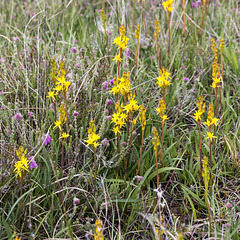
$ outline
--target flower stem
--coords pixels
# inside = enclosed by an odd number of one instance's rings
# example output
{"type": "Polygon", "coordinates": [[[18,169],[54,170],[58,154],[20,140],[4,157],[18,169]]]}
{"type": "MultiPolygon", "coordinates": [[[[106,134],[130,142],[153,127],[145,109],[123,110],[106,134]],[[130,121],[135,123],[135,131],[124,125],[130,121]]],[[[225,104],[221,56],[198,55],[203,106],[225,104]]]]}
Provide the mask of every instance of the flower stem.
{"type": "Polygon", "coordinates": [[[147,32],[146,23],[144,11],[143,4],[143,0],[141,0],[142,14],[144,24],[145,32],[145,39],[147,36],[147,32]]]}
{"type": "Polygon", "coordinates": [[[201,128],[200,130],[201,126],[201,122],[199,121],[198,120],[199,134],[199,148],[200,162],[200,167],[201,177],[202,175],[202,155],[201,153],[202,149],[201,151],[202,146],[201,133],[201,128]]]}
{"type": "Polygon", "coordinates": [[[164,133],[164,120],[162,120],[162,133],[161,144],[160,157],[160,162],[162,165],[162,159],[163,147],[164,133]]]}
{"type": "Polygon", "coordinates": [[[156,41],[157,51],[158,55],[159,67],[161,70],[161,53],[159,47],[158,40],[158,36],[156,36],[156,41]]]}
{"type": "Polygon", "coordinates": [[[200,35],[201,37],[203,24],[204,17],[205,3],[205,1],[203,0],[203,5],[202,12],[201,25],[200,31],[200,35]]]}
{"type": "Polygon", "coordinates": [[[183,13],[184,21],[184,28],[185,38],[187,38],[186,25],[186,21],[185,8],[185,0],[182,0],[183,13]]]}
{"type": "Polygon", "coordinates": [[[138,169],[136,175],[138,175],[140,171],[140,167],[141,163],[142,154],[144,139],[144,130],[146,129],[142,129],[142,138],[140,152],[140,156],[138,164],[138,169]]]}
{"type": "Polygon", "coordinates": [[[170,16],[171,14],[172,13],[168,12],[168,62],[170,62],[170,44],[171,40],[170,27],[170,16]]]}

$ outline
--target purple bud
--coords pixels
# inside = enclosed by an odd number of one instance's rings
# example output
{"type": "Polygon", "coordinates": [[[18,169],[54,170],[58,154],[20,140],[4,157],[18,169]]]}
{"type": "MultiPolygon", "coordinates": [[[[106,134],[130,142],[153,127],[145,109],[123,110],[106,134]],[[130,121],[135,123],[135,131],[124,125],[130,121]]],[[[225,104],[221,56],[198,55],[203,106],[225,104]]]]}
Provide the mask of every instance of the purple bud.
{"type": "Polygon", "coordinates": [[[71,49],[72,54],[73,53],[77,53],[77,49],[74,47],[72,48],[71,49]]]}
{"type": "Polygon", "coordinates": [[[6,62],[4,61],[6,60],[2,57],[1,59],[0,57],[0,63],[6,62]]]}
{"type": "Polygon", "coordinates": [[[125,63],[123,67],[126,68],[127,68],[127,64],[125,63]]]}
{"type": "Polygon", "coordinates": [[[184,78],[185,81],[189,81],[189,78],[185,77],[184,78]]]}
{"type": "Polygon", "coordinates": [[[124,140],[121,144],[124,148],[127,144],[124,140]]]}
{"type": "Polygon", "coordinates": [[[0,95],[3,94],[5,93],[2,91],[0,91],[0,95]]]}
{"type": "Polygon", "coordinates": [[[96,10],[99,12],[100,12],[103,10],[101,9],[96,10]]]}
{"type": "Polygon", "coordinates": [[[196,3],[194,1],[191,5],[192,8],[196,8],[196,3]]]}
{"type": "Polygon", "coordinates": [[[78,43],[78,40],[74,40],[74,43],[78,43]]]}
{"type": "Polygon", "coordinates": [[[108,106],[112,104],[112,100],[107,100],[107,106],[108,106]]]}
{"type": "Polygon", "coordinates": [[[73,204],[76,205],[80,204],[80,199],[75,197],[73,199],[73,204]]]}
{"type": "Polygon", "coordinates": [[[86,59],[90,57],[86,55],[85,57],[86,59]]]}
{"type": "Polygon", "coordinates": [[[72,76],[71,72],[70,74],[69,72],[66,76],[67,78],[71,78],[72,76]]]}
{"type": "Polygon", "coordinates": [[[76,117],[79,115],[79,112],[75,111],[74,110],[73,116],[76,117]]]}
{"type": "Polygon", "coordinates": [[[105,114],[108,115],[109,114],[109,110],[107,109],[105,109],[105,114]]]}
{"type": "Polygon", "coordinates": [[[28,160],[31,160],[30,166],[30,170],[32,170],[34,168],[38,168],[38,166],[36,162],[33,158],[33,156],[32,156],[28,158],[30,159],[28,160]]]}
{"type": "Polygon", "coordinates": [[[106,138],[105,137],[102,141],[102,145],[106,147],[110,146],[109,145],[109,140],[106,138]]]}
{"type": "Polygon", "coordinates": [[[61,32],[58,32],[58,36],[61,36],[61,32]]]}
{"type": "Polygon", "coordinates": [[[110,35],[114,32],[111,30],[109,31],[108,32],[109,36],[110,35]]]}
{"type": "Polygon", "coordinates": [[[61,48],[57,48],[57,51],[61,50],[59,49],[61,48]]]}
{"type": "Polygon", "coordinates": [[[37,36],[34,36],[33,39],[36,40],[37,38],[37,36]]]}
{"type": "Polygon", "coordinates": [[[186,67],[185,66],[181,66],[181,69],[185,69],[186,67]]]}
{"type": "Polygon", "coordinates": [[[4,110],[6,108],[3,106],[2,105],[1,110],[4,110]]]}
{"type": "Polygon", "coordinates": [[[230,223],[226,223],[225,225],[226,227],[230,227],[232,225],[230,223]]]}
{"type": "Polygon", "coordinates": [[[110,84],[114,85],[112,84],[114,84],[114,80],[112,79],[110,79],[110,84]]]}
{"type": "Polygon", "coordinates": [[[135,129],[133,132],[133,135],[137,135],[137,133],[135,129]]]}
{"type": "Polygon", "coordinates": [[[54,47],[54,44],[52,44],[49,46],[54,47]]]}
{"type": "Polygon", "coordinates": [[[107,120],[111,121],[112,120],[112,116],[110,114],[108,117],[107,115],[107,120]]]}
{"type": "Polygon", "coordinates": [[[106,81],[105,80],[102,84],[103,88],[106,90],[108,87],[108,82],[106,81]]]}
{"type": "Polygon", "coordinates": [[[155,57],[156,56],[151,56],[151,60],[153,60],[155,57]]]}
{"type": "Polygon", "coordinates": [[[22,64],[19,68],[19,70],[22,70],[23,68],[22,64]]]}
{"type": "Polygon", "coordinates": [[[49,135],[45,135],[44,139],[44,143],[46,147],[47,145],[47,144],[51,142],[53,140],[49,135]]]}
{"type": "Polygon", "coordinates": [[[141,182],[143,178],[143,176],[138,176],[139,181],[141,182]]]}

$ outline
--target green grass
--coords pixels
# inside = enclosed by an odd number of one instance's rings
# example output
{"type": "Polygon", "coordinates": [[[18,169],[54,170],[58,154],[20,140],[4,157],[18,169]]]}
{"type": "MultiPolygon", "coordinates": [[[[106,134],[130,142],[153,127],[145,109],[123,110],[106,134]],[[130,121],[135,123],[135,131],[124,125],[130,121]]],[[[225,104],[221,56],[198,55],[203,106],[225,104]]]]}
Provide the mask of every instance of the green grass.
{"type": "MultiPolygon", "coordinates": [[[[17,236],[23,239],[66,238],[75,239],[92,239],[96,229],[95,220],[101,219],[105,239],[155,239],[160,216],[162,220],[163,239],[180,239],[179,234],[182,233],[185,239],[239,239],[240,234],[239,221],[240,180],[239,167],[240,132],[239,122],[240,106],[240,85],[239,4],[233,0],[210,2],[206,8],[202,35],[198,34],[201,23],[202,5],[198,8],[191,8],[191,1],[186,5],[187,23],[187,39],[184,38],[181,1],[175,0],[175,8],[171,15],[171,51],[169,63],[167,54],[168,40],[167,14],[161,6],[160,1],[147,1],[144,5],[147,28],[147,35],[145,39],[141,4],[136,2],[134,27],[132,27],[133,1],[107,1],[104,6],[107,17],[106,25],[108,33],[109,54],[98,8],[102,9],[102,1],[23,1],[13,0],[0,3],[0,105],[0,156],[1,160],[0,185],[0,239],[13,239],[17,236]],[[208,196],[213,221],[210,229],[207,204],[204,195],[204,184],[199,173],[199,146],[198,125],[193,117],[199,95],[203,95],[207,108],[209,103],[216,107],[214,90],[210,86],[212,82],[212,66],[213,58],[211,38],[218,40],[224,37],[223,62],[224,69],[223,84],[223,102],[224,116],[220,115],[219,95],[218,100],[219,112],[214,114],[224,122],[216,127],[212,146],[213,162],[212,172],[213,180],[209,187],[208,196]],[[130,39],[128,45],[130,57],[122,56],[121,74],[125,71],[130,73],[131,89],[135,93],[138,105],[144,104],[147,108],[142,160],[139,176],[136,175],[142,139],[141,125],[139,119],[134,129],[131,145],[126,126],[121,133],[121,150],[119,158],[117,139],[112,130],[114,124],[108,119],[115,111],[116,96],[109,92],[111,84],[106,91],[102,83],[111,79],[117,74],[117,65],[112,60],[118,51],[112,40],[119,35],[118,28],[121,23],[127,27],[126,34],[130,39]],[[154,20],[159,19],[161,32],[159,38],[163,66],[171,73],[172,83],[167,89],[165,102],[168,119],[164,129],[164,145],[162,165],[158,166],[160,186],[157,198],[157,184],[155,155],[152,142],[152,127],[156,126],[160,138],[162,133],[161,119],[155,110],[163,93],[156,84],[156,79],[159,75],[156,45],[154,37],[154,20]],[[59,130],[53,126],[58,119],[58,109],[64,98],[59,94],[54,105],[47,95],[55,87],[50,75],[51,67],[50,62],[54,57],[57,63],[64,60],[68,80],[72,83],[68,93],[68,109],[70,136],[62,147],[59,130]],[[21,145],[27,150],[28,156],[33,156],[39,167],[24,173],[22,196],[20,192],[20,179],[13,170],[18,159],[16,153],[21,145]],[[96,126],[96,132],[100,134],[100,144],[97,148],[97,178],[95,191],[94,170],[94,154],[92,146],[86,146],[87,132],[91,118],[96,126]],[[137,23],[141,26],[139,57],[137,72],[135,68],[135,53],[137,45],[135,34],[137,23]],[[44,141],[48,133],[54,141],[45,146],[44,141]],[[126,178],[124,171],[124,162],[126,158],[128,166],[126,178]],[[64,155],[64,167],[61,167],[62,151],[64,155]],[[21,119],[17,120],[12,117],[21,113],[21,119]],[[101,141],[106,138],[109,142],[109,147],[101,141]],[[80,199],[78,204],[73,203],[74,198],[80,199]],[[75,111],[80,112],[77,117],[72,116],[75,111]],[[71,51],[71,47],[76,47],[77,53],[71,51]],[[109,99],[113,103],[106,106],[109,99]]],[[[209,157],[209,145],[206,139],[207,125],[201,123],[202,155],[209,157]]],[[[207,118],[207,110],[202,117],[204,122],[207,118]]],[[[119,100],[125,104],[124,97],[119,100]]],[[[136,111],[134,118],[139,117],[136,111]]],[[[220,66],[220,53],[218,60],[220,66]]]]}

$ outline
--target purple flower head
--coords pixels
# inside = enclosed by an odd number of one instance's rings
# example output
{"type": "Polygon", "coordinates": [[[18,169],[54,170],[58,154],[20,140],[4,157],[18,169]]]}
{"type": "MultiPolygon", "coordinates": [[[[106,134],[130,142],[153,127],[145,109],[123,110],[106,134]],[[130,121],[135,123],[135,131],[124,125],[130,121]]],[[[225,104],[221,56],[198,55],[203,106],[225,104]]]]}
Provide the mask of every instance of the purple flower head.
{"type": "Polygon", "coordinates": [[[107,115],[107,120],[111,121],[112,120],[112,116],[110,114],[108,117],[107,115]]]}
{"type": "Polygon", "coordinates": [[[73,116],[76,117],[79,115],[79,112],[75,111],[74,110],[73,116]]]}
{"type": "Polygon", "coordinates": [[[153,60],[155,57],[156,56],[151,56],[151,60],[153,60]]]}
{"type": "Polygon", "coordinates": [[[78,62],[75,66],[75,67],[80,69],[81,68],[81,64],[79,63],[78,62]]]}
{"type": "Polygon", "coordinates": [[[19,121],[21,120],[22,116],[20,113],[17,113],[14,117],[13,115],[13,119],[15,119],[19,121]]]}
{"type": "Polygon", "coordinates": [[[143,176],[138,176],[139,181],[141,182],[143,178],[143,176]]]}
{"type": "Polygon", "coordinates": [[[101,9],[96,10],[99,12],[100,12],[103,10],[101,9]]]}
{"type": "Polygon", "coordinates": [[[59,49],[61,48],[57,48],[57,51],[61,50],[59,49]]]}
{"type": "Polygon", "coordinates": [[[121,144],[124,148],[127,144],[124,140],[121,144]]]}
{"type": "Polygon", "coordinates": [[[185,77],[184,78],[185,81],[189,81],[189,78],[185,77]]]}
{"type": "Polygon", "coordinates": [[[110,84],[114,85],[112,84],[114,84],[114,80],[112,79],[110,79],[110,84]]]}
{"type": "Polygon", "coordinates": [[[112,104],[112,100],[107,100],[107,106],[108,106],[112,104]]]}
{"type": "Polygon", "coordinates": [[[86,55],[85,57],[86,59],[90,57],[86,55]]]}
{"type": "Polygon", "coordinates": [[[49,46],[54,47],[54,44],[52,44],[49,46]]]}
{"type": "Polygon", "coordinates": [[[102,141],[102,145],[106,147],[110,146],[109,145],[109,140],[106,138],[105,137],[102,141]]]}
{"type": "Polygon", "coordinates": [[[232,225],[230,223],[226,223],[225,225],[226,227],[230,227],[232,225]]]}
{"type": "Polygon", "coordinates": [[[227,206],[229,208],[231,208],[233,205],[231,203],[227,203],[226,207],[227,206]]]}
{"type": "Polygon", "coordinates": [[[32,170],[34,168],[38,168],[38,166],[35,160],[34,160],[33,156],[30,156],[29,159],[31,161],[30,166],[30,170],[32,170]]]}
{"type": "Polygon", "coordinates": [[[196,8],[197,6],[198,5],[194,2],[192,2],[191,5],[192,8],[196,8]]]}
{"type": "Polygon", "coordinates": [[[185,66],[181,66],[181,69],[185,69],[186,67],[185,66]]]}
{"type": "Polygon", "coordinates": [[[80,204],[80,199],[75,197],[73,199],[73,204],[76,205],[80,204]]]}
{"type": "Polygon", "coordinates": [[[3,94],[5,93],[2,91],[0,91],[0,95],[3,94]]]}
{"type": "Polygon", "coordinates": [[[197,9],[202,3],[200,2],[202,1],[197,1],[196,4],[197,9]]]}
{"type": "Polygon", "coordinates": [[[108,33],[110,35],[114,32],[111,30],[109,30],[108,33]]]}
{"type": "Polygon", "coordinates": [[[27,114],[30,119],[33,115],[33,112],[28,112],[27,114]]]}
{"type": "Polygon", "coordinates": [[[74,47],[72,47],[71,50],[72,53],[77,53],[77,49],[74,47]]]}
{"type": "Polygon", "coordinates": [[[3,106],[2,105],[1,110],[4,110],[6,108],[3,106]]]}
{"type": "Polygon", "coordinates": [[[51,142],[53,139],[48,135],[47,134],[44,138],[44,143],[46,147],[47,145],[47,144],[51,142]]]}
{"type": "Polygon", "coordinates": [[[37,36],[34,36],[33,39],[36,40],[37,38],[37,36]]]}
{"type": "Polygon", "coordinates": [[[19,68],[19,70],[22,70],[23,68],[22,64],[19,68]]]}
{"type": "Polygon", "coordinates": [[[20,39],[17,37],[13,37],[13,41],[16,41],[20,42],[20,39]]]}
{"type": "Polygon", "coordinates": [[[130,56],[130,49],[127,49],[125,52],[125,55],[128,59],[130,56]]]}
{"type": "Polygon", "coordinates": [[[74,40],[74,43],[78,43],[78,40],[74,40]]]}
{"type": "Polygon", "coordinates": [[[67,78],[71,78],[72,76],[71,72],[70,74],[69,72],[66,76],[67,78]]]}
{"type": "Polygon", "coordinates": [[[105,114],[108,115],[109,114],[109,110],[107,109],[105,109],[105,114]]]}
{"type": "Polygon", "coordinates": [[[4,61],[6,60],[2,57],[1,59],[0,57],[0,63],[6,62],[4,61]]]}
{"type": "Polygon", "coordinates": [[[108,88],[108,83],[109,82],[105,81],[101,83],[103,84],[102,85],[105,90],[108,88]]]}
{"type": "Polygon", "coordinates": [[[125,63],[123,67],[126,68],[127,68],[127,64],[125,63]]]}

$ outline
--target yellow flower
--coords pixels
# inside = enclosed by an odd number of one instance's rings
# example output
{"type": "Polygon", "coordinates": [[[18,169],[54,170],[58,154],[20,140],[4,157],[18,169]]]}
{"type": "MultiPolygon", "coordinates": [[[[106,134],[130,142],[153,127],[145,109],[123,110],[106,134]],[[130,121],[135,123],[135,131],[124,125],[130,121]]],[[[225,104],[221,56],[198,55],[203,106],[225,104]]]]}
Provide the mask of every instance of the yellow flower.
{"type": "Polygon", "coordinates": [[[202,173],[203,180],[206,187],[207,187],[210,179],[208,164],[208,158],[205,156],[203,160],[203,169],[204,171],[202,173]]]}
{"type": "Polygon", "coordinates": [[[171,84],[170,79],[171,79],[170,74],[172,73],[167,72],[166,68],[163,67],[163,70],[159,70],[160,74],[160,77],[157,78],[157,83],[159,86],[160,87],[165,89],[167,85],[168,87],[171,84]]]}
{"type": "Polygon", "coordinates": [[[217,125],[217,121],[218,123],[219,119],[215,118],[212,119],[212,125],[213,123],[216,127],[217,125]]]}
{"type": "Polygon", "coordinates": [[[213,138],[218,138],[212,134],[214,133],[208,132],[207,133],[208,137],[205,139],[210,139],[211,142],[213,138]]]}
{"type": "Polygon", "coordinates": [[[16,155],[17,155],[19,159],[14,165],[15,169],[14,167],[14,172],[16,172],[21,178],[22,174],[23,169],[24,170],[28,171],[29,167],[27,157],[26,159],[27,150],[25,150],[25,152],[23,147],[20,147],[19,150],[16,151],[16,155]]]}
{"type": "Polygon", "coordinates": [[[117,56],[116,54],[114,59],[112,59],[113,61],[116,60],[116,62],[121,62],[122,60],[120,57],[120,52],[117,56]]]}
{"type": "Polygon", "coordinates": [[[61,121],[57,121],[53,124],[55,124],[54,128],[58,127],[61,131],[61,129],[62,122],[61,121]]]}
{"type": "Polygon", "coordinates": [[[211,87],[216,88],[218,87],[220,82],[221,82],[221,78],[219,77],[220,78],[215,77],[214,79],[213,77],[213,82],[211,86],[211,87]]]}
{"type": "Polygon", "coordinates": [[[164,122],[166,121],[164,120],[170,119],[166,117],[168,116],[166,115],[165,115],[161,116],[161,117],[163,121],[164,122]]]}
{"type": "Polygon", "coordinates": [[[157,20],[155,20],[154,23],[155,28],[154,35],[156,38],[160,33],[159,21],[157,20]]]}
{"type": "Polygon", "coordinates": [[[119,134],[120,132],[120,131],[123,125],[125,125],[125,120],[127,117],[128,116],[124,113],[123,112],[123,104],[119,104],[121,103],[118,101],[115,106],[115,108],[116,112],[112,115],[112,119],[111,124],[112,122],[116,125],[114,129],[113,130],[115,134],[116,136],[118,132],[119,134]]]}
{"type": "Polygon", "coordinates": [[[88,145],[93,145],[94,148],[98,148],[96,147],[100,144],[96,142],[100,139],[100,136],[99,135],[94,132],[96,132],[96,128],[94,124],[94,122],[92,119],[89,124],[88,133],[88,140],[85,140],[85,143],[86,141],[88,145]]]}
{"type": "Polygon", "coordinates": [[[102,234],[102,230],[101,221],[99,218],[98,221],[97,219],[95,223],[96,227],[96,234],[94,234],[94,240],[104,240],[104,236],[102,234]]]}
{"type": "Polygon", "coordinates": [[[63,131],[61,138],[68,138],[70,135],[64,132],[63,131]]]}
{"type": "Polygon", "coordinates": [[[156,111],[161,115],[159,116],[163,117],[165,109],[166,109],[166,105],[164,99],[159,99],[159,108],[156,108],[156,111]]]}
{"type": "Polygon", "coordinates": [[[115,38],[113,42],[113,44],[116,44],[120,49],[124,50],[127,46],[127,45],[129,38],[128,39],[125,35],[125,31],[126,29],[122,26],[120,26],[119,30],[120,36],[115,38]]]}
{"type": "Polygon", "coordinates": [[[164,4],[162,4],[164,8],[165,11],[167,9],[168,12],[172,12],[174,8],[173,9],[172,3],[173,5],[173,0],[168,0],[164,2],[162,3],[164,4]]]}
{"type": "Polygon", "coordinates": [[[58,92],[62,91],[63,87],[62,85],[58,85],[53,89],[56,90],[58,92]]]}
{"type": "Polygon", "coordinates": [[[48,95],[47,98],[53,98],[55,100],[54,94],[55,95],[54,91],[50,91],[49,93],[48,91],[48,95]]]}
{"type": "Polygon", "coordinates": [[[200,121],[201,121],[201,116],[203,113],[204,112],[196,111],[195,110],[194,117],[197,122],[200,121]]]}
{"type": "Polygon", "coordinates": [[[124,109],[128,112],[126,113],[130,113],[130,114],[139,109],[139,105],[138,107],[137,102],[135,99],[135,94],[131,94],[133,93],[131,91],[129,95],[128,94],[129,104],[124,107],[124,109]]]}

